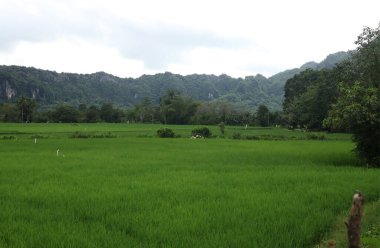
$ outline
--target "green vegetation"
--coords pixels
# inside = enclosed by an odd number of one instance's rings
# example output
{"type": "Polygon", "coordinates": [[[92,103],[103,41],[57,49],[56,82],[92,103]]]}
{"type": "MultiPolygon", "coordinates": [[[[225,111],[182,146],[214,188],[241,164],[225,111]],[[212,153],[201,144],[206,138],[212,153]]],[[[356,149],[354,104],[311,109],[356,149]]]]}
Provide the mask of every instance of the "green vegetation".
{"type": "Polygon", "coordinates": [[[162,128],[158,130],[157,131],[157,135],[161,138],[171,138],[175,137],[175,134],[172,129],[166,128],[162,128]]]}
{"type": "Polygon", "coordinates": [[[270,115],[269,110],[265,105],[260,105],[257,110],[256,116],[257,120],[257,123],[261,126],[265,127],[269,126],[269,113],[270,115]]]}
{"type": "Polygon", "coordinates": [[[160,106],[159,110],[161,117],[163,123],[168,124],[189,124],[191,119],[195,113],[197,109],[197,104],[193,102],[192,98],[186,98],[182,97],[180,93],[173,90],[169,90],[160,100],[160,106]]]}
{"type": "MultiPolygon", "coordinates": [[[[7,135],[17,136],[19,138],[30,138],[36,136],[40,136],[54,138],[66,138],[76,132],[91,133],[107,133],[109,132],[116,135],[121,138],[138,137],[156,137],[158,129],[165,128],[169,128],[176,134],[178,134],[185,138],[190,138],[191,132],[195,127],[191,125],[184,125],[142,124],[112,123],[57,123],[29,123],[25,124],[21,123],[0,123],[0,135],[9,136],[7,135]]],[[[241,133],[242,136],[253,135],[260,137],[266,137],[270,136],[275,137],[281,137],[285,140],[307,140],[309,135],[324,135],[327,140],[336,140],[351,142],[351,135],[343,133],[313,132],[307,132],[303,130],[290,130],[282,128],[267,127],[237,126],[225,126],[225,134],[226,138],[232,138],[233,133],[241,133]]],[[[213,134],[221,131],[218,125],[211,126],[211,125],[207,126],[213,134]]]]}
{"type": "MultiPolygon", "coordinates": [[[[285,92],[285,97],[283,107],[288,124],[294,127],[304,127],[314,129],[322,129],[323,125],[323,120],[328,117],[328,112],[340,97],[345,98],[344,93],[350,92],[343,89],[353,86],[356,82],[366,88],[375,88],[379,89],[380,75],[380,26],[374,29],[366,28],[355,43],[358,45],[356,51],[352,52],[350,58],[342,61],[335,67],[330,67],[320,70],[307,69],[291,78],[287,81],[284,88],[285,92]]],[[[334,112],[343,112],[343,104],[339,104],[334,112]]],[[[361,104],[364,102],[358,102],[354,101],[353,104],[361,104]]],[[[332,125],[330,126],[325,126],[325,128],[334,128],[332,125]]],[[[347,127],[340,127],[341,130],[347,127]]]]}
{"type": "Polygon", "coordinates": [[[353,133],[353,137],[356,144],[356,151],[360,158],[372,166],[380,167],[380,23],[378,27],[373,29],[366,27],[356,42],[358,47],[349,60],[343,62],[333,69],[327,69],[319,71],[307,70],[299,74],[288,80],[285,86],[285,93],[284,110],[288,124],[292,127],[301,127],[309,129],[321,129],[322,127],[331,130],[349,131],[353,133]]]}
{"type": "Polygon", "coordinates": [[[347,128],[353,132],[353,138],[356,144],[356,151],[360,158],[366,161],[368,164],[380,167],[380,89],[373,87],[367,88],[358,82],[350,87],[341,87],[341,95],[336,104],[334,104],[330,112],[330,117],[324,122],[336,129],[347,128]]]}
{"type": "MultiPolygon", "coordinates": [[[[0,247],[279,247],[311,247],[327,236],[337,216],[343,216],[350,206],[352,193],[358,188],[363,192],[369,207],[366,216],[372,221],[364,220],[363,244],[369,247],[378,245],[379,223],[380,171],[371,168],[380,166],[380,27],[374,29],[366,28],[358,38],[356,51],[349,54],[344,52],[331,55],[319,64],[310,62],[298,68],[280,73],[268,79],[261,75],[235,79],[225,75],[196,75],[182,76],[169,73],[143,76],[137,79],[122,79],[101,72],[88,75],[58,73],[16,66],[0,66],[0,132],[0,247]],[[277,111],[283,96],[283,86],[285,81],[284,113],[277,111]],[[206,140],[194,140],[192,136],[210,138],[206,140]],[[208,125],[200,128],[187,124],[208,125]],[[328,129],[329,132],[310,132],[328,129]],[[287,124],[289,129],[278,128],[287,124]],[[354,148],[359,158],[352,152],[354,148]]],[[[327,241],[326,246],[335,246],[342,238],[327,241]]]]}
{"type": "MultiPolygon", "coordinates": [[[[329,231],[337,216],[347,211],[351,204],[352,193],[358,188],[365,193],[367,204],[380,198],[379,183],[380,171],[356,166],[360,163],[351,151],[354,146],[347,134],[325,134],[325,140],[307,140],[308,132],[275,128],[225,127],[226,136],[231,137],[234,132],[261,137],[266,135],[285,136],[285,140],[238,140],[217,138],[200,140],[188,139],[194,126],[167,126],[184,138],[172,139],[154,138],[157,129],[163,125],[90,124],[13,124],[1,123],[0,135],[16,137],[0,140],[1,159],[0,168],[0,247],[9,247],[175,247],[312,247],[329,231]],[[72,139],[68,137],[76,132],[104,134],[110,132],[118,137],[110,139],[72,139]]],[[[218,132],[219,126],[208,126],[211,131],[218,132]]]]}
{"type": "MultiPolygon", "coordinates": [[[[262,105],[258,108],[265,108],[265,113],[258,111],[256,117],[254,113],[239,109],[228,103],[208,103],[194,102],[191,98],[183,96],[178,92],[170,90],[160,99],[160,104],[157,106],[153,105],[148,98],[144,98],[143,102],[136,105],[134,108],[122,109],[114,107],[112,103],[105,103],[100,106],[91,105],[89,108],[85,104],[81,104],[77,107],[66,105],[59,105],[48,110],[37,110],[29,111],[27,119],[23,118],[25,111],[14,104],[6,104],[0,105],[0,121],[5,122],[37,122],[41,123],[45,122],[68,123],[94,123],[98,122],[117,123],[121,122],[146,123],[181,124],[197,124],[208,125],[223,122],[229,125],[249,125],[256,124],[266,126],[272,125],[272,126],[285,124],[281,112],[270,112],[266,106],[262,105]],[[264,118],[264,123],[260,120],[264,118]]],[[[28,102],[35,103],[34,99],[22,97],[16,102],[28,102]]]]}
{"type": "Polygon", "coordinates": [[[36,103],[34,99],[24,97],[23,95],[21,98],[17,99],[16,104],[17,107],[19,111],[20,115],[21,122],[31,122],[32,120],[33,113],[36,106],[36,103]]]}
{"type": "MultiPolygon", "coordinates": [[[[380,200],[378,201],[369,203],[364,205],[364,214],[362,223],[361,228],[361,247],[366,248],[376,248],[380,247],[380,200]]],[[[337,219],[333,226],[332,231],[323,238],[319,245],[315,246],[315,248],[325,248],[329,247],[340,248],[348,248],[347,235],[347,230],[345,225],[345,221],[347,221],[347,217],[348,213],[343,214],[345,215],[340,215],[337,219]]]]}
{"type": "MultiPolygon", "coordinates": [[[[310,67],[305,65],[298,69],[279,73],[268,79],[259,74],[255,76],[248,76],[244,78],[235,78],[225,75],[193,75],[183,76],[167,72],[154,75],[144,75],[136,79],[128,78],[120,78],[101,72],[86,75],[70,73],[61,73],[17,66],[0,66],[0,103],[6,103],[13,102],[22,96],[33,98],[37,101],[38,105],[43,107],[56,104],[76,106],[82,104],[98,106],[108,102],[121,107],[130,107],[140,104],[147,98],[155,105],[159,104],[160,98],[169,90],[175,90],[198,101],[207,102],[227,102],[240,108],[249,109],[255,109],[262,103],[273,111],[280,111],[283,98],[283,87],[286,80],[303,70],[310,67]]],[[[329,56],[316,67],[319,69],[332,66],[347,57],[348,53],[340,52],[329,56]]]]}
{"type": "Polygon", "coordinates": [[[196,128],[191,131],[191,135],[194,137],[195,136],[200,136],[206,138],[210,138],[212,135],[212,133],[209,128],[205,127],[200,127],[202,128],[196,128]]]}

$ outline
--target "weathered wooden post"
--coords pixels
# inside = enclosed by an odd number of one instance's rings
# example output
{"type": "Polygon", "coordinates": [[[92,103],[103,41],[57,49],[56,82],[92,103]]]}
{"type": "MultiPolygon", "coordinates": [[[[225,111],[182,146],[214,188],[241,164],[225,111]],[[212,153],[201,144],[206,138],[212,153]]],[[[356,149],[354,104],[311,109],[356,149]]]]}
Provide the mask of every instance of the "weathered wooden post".
{"type": "Polygon", "coordinates": [[[348,241],[348,247],[351,248],[360,248],[360,227],[363,210],[364,197],[361,192],[357,191],[356,191],[353,197],[352,205],[349,217],[348,216],[348,221],[345,223],[347,227],[348,241]]]}

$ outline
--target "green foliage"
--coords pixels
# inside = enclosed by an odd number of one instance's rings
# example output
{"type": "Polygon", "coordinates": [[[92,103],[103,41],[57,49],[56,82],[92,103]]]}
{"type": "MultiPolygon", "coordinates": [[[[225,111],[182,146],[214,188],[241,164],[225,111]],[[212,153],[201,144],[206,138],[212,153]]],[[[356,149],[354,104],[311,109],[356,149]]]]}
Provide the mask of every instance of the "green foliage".
{"type": "Polygon", "coordinates": [[[75,108],[71,106],[67,105],[61,105],[51,112],[51,118],[53,122],[73,123],[75,123],[79,121],[79,111],[75,108]]]}
{"type": "Polygon", "coordinates": [[[100,111],[98,107],[93,105],[91,106],[85,110],[85,122],[90,123],[94,123],[100,121],[100,111]]]}
{"type": "Polygon", "coordinates": [[[111,133],[112,132],[100,133],[101,134],[96,133],[84,132],[77,131],[73,133],[68,137],[73,138],[81,139],[96,138],[116,138],[117,136],[111,133]]]}
{"type": "Polygon", "coordinates": [[[205,138],[209,138],[213,135],[212,134],[211,130],[207,127],[199,127],[201,128],[196,128],[191,131],[191,135],[195,137],[196,136],[198,135],[205,138]]]}
{"type": "Polygon", "coordinates": [[[157,133],[158,137],[163,138],[174,138],[175,136],[175,134],[172,129],[166,128],[162,128],[158,130],[157,129],[157,133]]]}
{"type": "Polygon", "coordinates": [[[156,114],[156,110],[151,101],[150,98],[146,97],[145,97],[141,103],[135,105],[134,108],[132,116],[132,119],[134,119],[138,122],[143,123],[154,123],[155,116],[156,114]]]}
{"type": "Polygon", "coordinates": [[[235,132],[234,134],[233,132],[232,139],[242,139],[242,137],[241,133],[235,132]]]}
{"type": "Polygon", "coordinates": [[[358,45],[358,47],[353,57],[353,63],[355,70],[357,78],[356,79],[368,87],[380,88],[380,22],[378,27],[372,29],[368,27],[364,27],[362,34],[358,36],[358,40],[354,43],[358,45]]]}
{"type": "Polygon", "coordinates": [[[285,93],[284,110],[289,126],[294,127],[300,127],[308,129],[321,129],[323,120],[327,116],[328,110],[333,102],[335,102],[337,97],[337,84],[341,79],[340,70],[337,68],[334,69],[316,71],[314,70],[307,70],[288,80],[285,86],[285,93]]]}
{"type": "Polygon", "coordinates": [[[306,138],[309,140],[325,140],[325,135],[321,134],[309,133],[311,134],[307,134],[306,138]]]}
{"type": "Polygon", "coordinates": [[[356,151],[360,157],[373,166],[380,167],[380,22],[378,27],[374,29],[366,27],[355,43],[359,45],[351,61],[345,65],[347,78],[348,80],[342,82],[340,86],[339,97],[329,113],[329,117],[325,121],[325,126],[329,128],[341,130],[346,129],[352,132],[354,140],[356,143],[356,151]]]}
{"type": "Polygon", "coordinates": [[[79,139],[91,138],[92,135],[89,133],[77,131],[76,132],[70,135],[69,137],[72,138],[81,138],[79,139]]]}
{"type": "Polygon", "coordinates": [[[252,113],[244,109],[241,109],[227,102],[218,102],[206,103],[204,102],[199,104],[197,110],[194,115],[192,119],[192,123],[196,124],[205,125],[210,125],[217,124],[222,122],[228,125],[242,125],[249,124],[253,123],[253,117],[252,113]]]}
{"type": "Polygon", "coordinates": [[[32,139],[45,139],[49,137],[48,135],[36,134],[34,134],[29,137],[32,139]]]}
{"type": "Polygon", "coordinates": [[[248,135],[243,135],[240,133],[234,133],[232,137],[232,139],[245,140],[270,140],[274,141],[275,140],[290,140],[295,139],[292,137],[286,137],[283,135],[264,134],[257,135],[253,135],[247,134],[248,135]]]}
{"type": "Polygon", "coordinates": [[[124,115],[124,114],[120,109],[114,108],[113,104],[111,103],[103,103],[100,110],[100,117],[103,121],[112,123],[116,123],[121,122],[124,115]]]}
{"type": "Polygon", "coordinates": [[[18,109],[21,122],[31,122],[33,118],[33,113],[36,107],[36,101],[33,99],[22,96],[21,98],[17,99],[16,103],[17,109],[18,109]]]}
{"type": "Polygon", "coordinates": [[[333,105],[328,117],[324,123],[326,127],[340,130],[345,129],[350,130],[353,134],[354,141],[356,142],[356,150],[359,156],[364,159],[368,163],[375,166],[380,166],[380,93],[378,88],[367,88],[361,82],[357,82],[352,86],[347,86],[341,85],[340,90],[340,96],[336,104],[333,105]]]}
{"type": "Polygon", "coordinates": [[[269,126],[269,112],[268,108],[264,105],[260,105],[258,109],[257,108],[256,116],[256,120],[258,125],[265,127],[269,126]]]}
{"type": "Polygon", "coordinates": [[[12,140],[16,139],[16,137],[12,135],[5,135],[0,137],[2,138],[0,139],[7,140],[12,140]]]}
{"type": "MultiPolygon", "coordinates": [[[[287,81],[285,88],[284,110],[289,126],[310,129],[323,129],[323,120],[328,117],[328,112],[339,96],[346,93],[338,91],[338,84],[349,85],[353,85],[356,80],[367,87],[379,88],[380,76],[380,27],[375,29],[364,28],[363,32],[358,38],[356,42],[358,46],[357,50],[351,54],[349,58],[331,69],[317,71],[308,69],[296,75],[287,81]]],[[[333,122],[337,122],[339,118],[337,116],[333,122]]],[[[343,53],[340,58],[346,57],[343,53]]],[[[326,68],[329,63],[325,61],[326,68]]],[[[339,108],[334,111],[339,113],[339,108]]],[[[351,103],[346,102],[349,106],[351,103]]],[[[328,125],[324,125],[326,129],[328,125]]],[[[333,128],[337,128],[336,124],[333,128]]],[[[345,106],[339,105],[343,108],[345,106]]]]}
{"type": "MultiPolygon", "coordinates": [[[[226,75],[217,76],[211,75],[195,75],[183,76],[170,73],[162,73],[154,75],[144,75],[136,79],[128,78],[119,78],[102,72],[91,74],[58,73],[32,68],[13,66],[0,66],[0,102],[11,102],[22,95],[29,97],[35,97],[40,106],[52,105],[60,103],[76,106],[82,103],[89,105],[100,105],[105,102],[111,102],[117,106],[130,107],[141,103],[148,97],[154,105],[158,104],[162,96],[170,89],[184,93],[197,101],[227,101],[239,107],[256,108],[260,103],[264,103],[274,109],[280,110],[281,105],[282,91],[270,92],[271,82],[262,76],[258,77],[248,77],[244,79],[230,77],[226,75]],[[9,96],[5,92],[15,92],[9,96]]],[[[151,117],[144,114],[144,119],[151,117]]]]}
{"type": "Polygon", "coordinates": [[[160,110],[162,118],[162,122],[166,124],[188,124],[195,113],[197,108],[197,104],[193,102],[192,98],[186,98],[181,96],[181,93],[174,90],[169,90],[160,100],[160,110]]]}
{"type": "Polygon", "coordinates": [[[20,118],[19,117],[19,113],[16,105],[14,104],[0,104],[0,121],[5,122],[19,122],[20,118]]]}
{"type": "Polygon", "coordinates": [[[118,137],[110,132],[105,132],[107,133],[95,134],[94,133],[93,138],[114,138],[118,137]]]}
{"type": "MultiPolygon", "coordinates": [[[[239,108],[257,108],[260,104],[264,104],[273,110],[280,110],[283,97],[283,87],[287,79],[310,67],[310,63],[300,68],[279,73],[268,79],[259,74],[243,78],[233,78],[226,75],[215,76],[211,75],[194,75],[183,76],[167,72],[154,75],[144,75],[136,79],[128,78],[120,78],[101,72],[89,74],[59,73],[31,68],[16,66],[0,66],[0,103],[7,102],[13,102],[17,98],[23,96],[35,99],[40,106],[54,105],[60,103],[75,106],[80,104],[93,105],[100,105],[105,102],[111,102],[118,106],[129,107],[141,104],[147,97],[154,106],[159,103],[160,99],[168,90],[173,89],[192,97],[195,101],[214,102],[221,102],[226,101],[239,108]]],[[[328,67],[345,56],[340,53],[329,55],[322,63],[312,67],[320,69],[324,67],[328,67]]],[[[146,114],[146,110],[136,109],[139,122],[143,118],[145,122],[152,119],[150,115],[146,114]]]]}

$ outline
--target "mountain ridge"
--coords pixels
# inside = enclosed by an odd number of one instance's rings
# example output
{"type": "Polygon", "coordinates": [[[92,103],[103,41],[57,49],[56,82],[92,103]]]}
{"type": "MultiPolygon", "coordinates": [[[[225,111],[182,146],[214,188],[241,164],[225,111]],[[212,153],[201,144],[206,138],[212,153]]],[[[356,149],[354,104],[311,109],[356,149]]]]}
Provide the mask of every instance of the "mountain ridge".
{"type": "Polygon", "coordinates": [[[199,101],[226,101],[238,106],[246,108],[256,108],[262,103],[274,110],[280,110],[283,98],[283,87],[288,79],[300,72],[307,69],[314,69],[331,68],[337,63],[349,57],[349,52],[339,52],[328,56],[321,63],[311,62],[306,63],[299,68],[292,69],[281,72],[267,78],[260,74],[253,76],[247,76],[243,78],[234,78],[225,74],[218,75],[192,74],[184,76],[168,72],[151,75],[143,75],[137,78],[121,78],[102,71],[89,74],[66,73],[19,66],[0,66],[0,103],[9,102],[14,102],[16,98],[23,96],[32,97],[41,105],[53,105],[65,103],[75,105],[84,104],[100,104],[104,102],[111,102],[119,106],[130,107],[140,102],[147,97],[157,104],[160,97],[164,95],[167,90],[172,89],[176,90],[199,101]]]}

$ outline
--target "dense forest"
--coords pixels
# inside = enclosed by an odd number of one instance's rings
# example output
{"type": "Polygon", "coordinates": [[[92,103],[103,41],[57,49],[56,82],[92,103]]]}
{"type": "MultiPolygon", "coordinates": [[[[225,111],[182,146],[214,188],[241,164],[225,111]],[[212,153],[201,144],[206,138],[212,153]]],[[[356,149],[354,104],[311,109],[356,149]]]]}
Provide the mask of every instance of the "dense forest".
{"type": "Polygon", "coordinates": [[[106,102],[111,102],[117,106],[124,107],[131,107],[142,102],[145,98],[149,98],[152,103],[157,105],[164,94],[169,90],[174,90],[180,92],[184,95],[192,98],[196,101],[211,102],[226,102],[238,107],[248,110],[256,109],[262,104],[275,111],[281,110],[284,93],[283,88],[287,80],[300,72],[309,68],[314,69],[330,68],[350,55],[346,52],[339,52],[328,56],[322,63],[309,62],[299,68],[285,71],[268,78],[259,74],[255,76],[248,76],[244,78],[233,78],[227,75],[193,75],[183,76],[167,72],[154,75],[144,75],[138,78],[121,78],[102,72],[91,74],[60,73],[32,68],[16,66],[0,66],[0,103],[15,102],[17,98],[23,96],[35,99],[39,107],[63,104],[69,104],[75,106],[82,104],[99,106],[106,102]]]}
{"type": "Polygon", "coordinates": [[[260,105],[256,112],[245,111],[231,104],[224,102],[215,103],[194,101],[192,98],[184,96],[179,91],[169,90],[160,99],[159,104],[153,104],[149,98],[144,98],[143,101],[130,108],[122,108],[115,106],[111,103],[103,103],[101,106],[81,104],[76,106],[65,104],[58,105],[45,110],[41,109],[37,109],[37,104],[35,100],[31,98],[23,97],[17,99],[16,103],[6,103],[0,105],[0,119],[4,122],[45,122],[76,123],[80,122],[87,123],[103,122],[116,123],[120,122],[135,123],[152,123],[175,124],[202,124],[207,125],[211,124],[242,125],[258,125],[262,126],[279,125],[285,124],[281,111],[271,111],[264,105],[260,105]]]}

